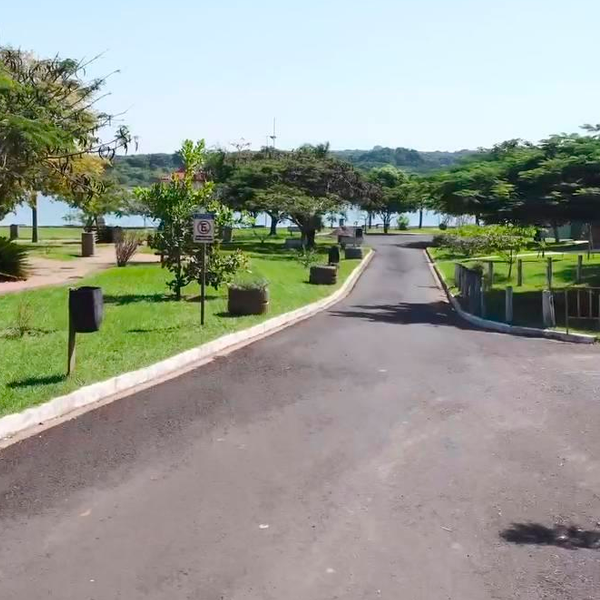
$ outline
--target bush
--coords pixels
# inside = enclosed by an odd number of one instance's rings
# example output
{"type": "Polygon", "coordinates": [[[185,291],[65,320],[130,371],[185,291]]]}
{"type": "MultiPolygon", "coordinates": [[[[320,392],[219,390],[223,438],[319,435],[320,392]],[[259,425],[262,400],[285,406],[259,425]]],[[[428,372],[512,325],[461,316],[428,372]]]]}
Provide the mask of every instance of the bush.
{"type": "Polygon", "coordinates": [[[303,265],[307,269],[314,265],[319,261],[319,257],[317,252],[315,248],[304,247],[298,251],[297,258],[298,262],[303,265]]]}
{"type": "Polygon", "coordinates": [[[263,291],[267,288],[269,283],[268,280],[262,277],[254,276],[250,274],[240,276],[236,277],[229,287],[233,289],[244,290],[258,290],[263,291]]]}
{"type": "Polygon", "coordinates": [[[27,278],[29,266],[27,260],[27,249],[5,238],[0,238],[0,280],[23,280],[27,278]]]}
{"type": "Polygon", "coordinates": [[[443,231],[447,230],[448,226],[445,222],[443,222],[439,224],[439,229],[443,231]]]}
{"type": "Polygon", "coordinates": [[[125,266],[134,255],[141,244],[141,237],[135,232],[125,232],[119,236],[115,244],[115,248],[117,264],[120,267],[125,266]]]}
{"type": "Polygon", "coordinates": [[[397,226],[399,230],[407,230],[410,222],[408,217],[405,215],[400,215],[397,220],[397,226]]]}

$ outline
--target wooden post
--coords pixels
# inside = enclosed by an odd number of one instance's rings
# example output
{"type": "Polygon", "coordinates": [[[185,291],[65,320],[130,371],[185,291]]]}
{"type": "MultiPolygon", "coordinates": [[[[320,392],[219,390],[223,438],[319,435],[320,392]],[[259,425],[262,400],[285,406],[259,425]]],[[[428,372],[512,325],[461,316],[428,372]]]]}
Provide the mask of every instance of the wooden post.
{"type": "Polygon", "coordinates": [[[547,260],[547,267],[546,271],[547,281],[548,288],[551,290],[552,289],[553,269],[552,257],[548,257],[547,260]]]}
{"type": "Polygon", "coordinates": [[[487,264],[487,289],[492,289],[493,285],[494,271],[494,265],[493,261],[489,260],[487,264]]]}
{"type": "Polygon", "coordinates": [[[517,286],[520,286],[519,287],[523,285],[523,260],[521,259],[517,259],[517,286]]]}
{"type": "Polygon", "coordinates": [[[202,243],[202,265],[201,288],[201,325],[204,325],[205,321],[205,296],[206,274],[206,243],[202,243]]]}
{"type": "Polygon", "coordinates": [[[513,320],[513,290],[512,286],[507,286],[505,292],[505,322],[511,324],[513,320]]]}
{"type": "Polygon", "coordinates": [[[480,316],[485,319],[485,312],[486,314],[485,305],[485,295],[484,284],[482,280],[480,288],[480,316]]]}
{"type": "Polygon", "coordinates": [[[577,260],[576,281],[577,284],[580,284],[582,281],[582,273],[583,255],[578,255],[577,260]]]}
{"type": "Polygon", "coordinates": [[[553,293],[547,289],[542,292],[542,304],[543,322],[545,327],[555,327],[556,324],[553,293]]]}
{"type": "Polygon", "coordinates": [[[566,332],[568,335],[569,331],[569,304],[568,289],[565,289],[565,322],[566,332]]]}
{"type": "Polygon", "coordinates": [[[71,311],[69,307],[69,314],[68,318],[69,326],[68,347],[67,368],[67,376],[71,375],[75,368],[75,359],[76,337],[76,333],[75,329],[71,315],[71,311]]]}

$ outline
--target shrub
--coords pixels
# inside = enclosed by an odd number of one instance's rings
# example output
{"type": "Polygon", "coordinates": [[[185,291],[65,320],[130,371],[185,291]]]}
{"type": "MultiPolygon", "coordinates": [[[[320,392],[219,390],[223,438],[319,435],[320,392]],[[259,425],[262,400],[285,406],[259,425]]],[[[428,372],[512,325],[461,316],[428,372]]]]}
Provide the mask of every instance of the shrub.
{"type": "Polygon", "coordinates": [[[33,331],[32,323],[34,315],[34,310],[30,301],[23,299],[18,303],[15,318],[15,324],[14,331],[18,337],[24,337],[24,335],[33,331]]]}
{"type": "Polygon", "coordinates": [[[141,244],[141,237],[135,232],[126,232],[119,236],[115,244],[115,248],[117,264],[120,267],[125,266],[134,255],[141,244]]]}
{"type": "Polygon", "coordinates": [[[399,230],[407,230],[410,222],[408,217],[405,215],[400,215],[397,220],[397,226],[399,230]]]}
{"type": "Polygon", "coordinates": [[[447,230],[448,226],[447,223],[443,222],[439,224],[439,229],[443,231],[447,230]]]}
{"type": "Polygon", "coordinates": [[[246,274],[248,275],[237,276],[234,280],[230,285],[230,288],[234,289],[243,290],[258,290],[263,291],[267,288],[269,283],[268,280],[262,277],[246,274]]]}
{"type": "Polygon", "coordinates": [[[5,238],[0,238],[0,280],[23,280],[27,278],[29,266],[27,260],[27,252],[26,248],[15,243],[5,238]]]}
{"type": "Polygon", "coordinates": [[[297,260],[307,269],[318,262],[319,259],[318,254],[315,248],[304,247],[298,251],[297,260]]]}

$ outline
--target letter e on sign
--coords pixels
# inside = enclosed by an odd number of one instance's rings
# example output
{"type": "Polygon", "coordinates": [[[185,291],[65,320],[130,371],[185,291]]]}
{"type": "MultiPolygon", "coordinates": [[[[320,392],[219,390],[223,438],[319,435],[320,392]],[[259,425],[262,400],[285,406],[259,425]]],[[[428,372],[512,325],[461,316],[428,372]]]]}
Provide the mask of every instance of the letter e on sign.
{"type": "Polygon", "coordinates": [[[210,214],[193,214],[193,226],[194,242],[199,243],[210,243],[214,242],[214,215],[210,214]]]}

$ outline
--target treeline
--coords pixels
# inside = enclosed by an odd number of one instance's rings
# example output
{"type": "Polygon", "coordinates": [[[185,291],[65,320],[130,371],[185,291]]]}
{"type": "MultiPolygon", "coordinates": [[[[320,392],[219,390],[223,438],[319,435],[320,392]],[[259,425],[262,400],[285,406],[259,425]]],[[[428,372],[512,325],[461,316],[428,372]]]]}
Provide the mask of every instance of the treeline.
{"type": "Polygon", "coordinates": [[[454,166],[464,158],[473,154],[472,150],[461,150],[453,152],[439,151],[424,152],[402,147],[394,148],[376,146],[370,150],[348,150],[336,151],[332,153],[339,158],[349,162],[358,168],[364,170],[390,165],[408,171],[418,173],[427,173],[454,166]]]}
{"type": "MultiPolygon", "coordinates": [[[[368,171],[374,168],[390,165],[409,172],[420,173],[429,173],[456,165],[461,159],[472,154],[472,151],[464,150],[453,152],[436,151],[432,152],[421,152],[413,149],[403,148],[389,148],[377,146],[370,150],[353,150],[331,151],[332,155],[351,164],[361,170],[368,171]]],[[[146,186],[156,182],[162,177],[182,167],[182,163],[179,153],[154,153],[119,156],[115,156],[110,172],[119,184],[127,187],[146,186]]]]}

